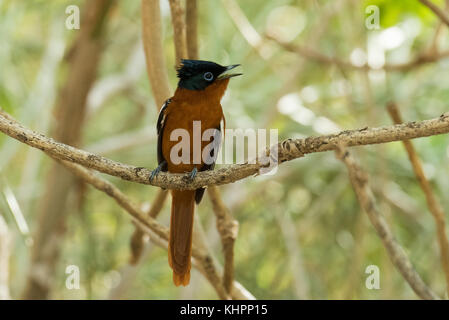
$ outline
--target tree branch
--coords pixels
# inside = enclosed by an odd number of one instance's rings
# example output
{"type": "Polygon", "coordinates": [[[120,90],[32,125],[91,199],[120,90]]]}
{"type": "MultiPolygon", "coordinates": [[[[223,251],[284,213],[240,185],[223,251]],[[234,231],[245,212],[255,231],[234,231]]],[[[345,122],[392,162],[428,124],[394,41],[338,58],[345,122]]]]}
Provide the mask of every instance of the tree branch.
{"type": "MultiPolygon", "coordinates": [[[[144,246],[144,231],[137,226],[136,227],[131,238],[130,245],[131,251],[130,264],[135,265],[139,260],[142,254],[144,246]]],[[[167,190],[160,189],[157,194],[147,215],[155,219],[162,209],[168,194],[167,190]]]]}
{"type": "MultiPolygon", "coordinates": [[[[221,285],[215,288],[218,293],[222,292],[223,298],[227,296],[233,297],[234,261],[234,243],[237,236],[238,228],[238,222],[234,220],[222,200],[219,191],[215,186],[211,186],[208,191],[213,207],[214,212],[217,220],[217,229],[222,239],[224,255],[224,270],[222,278],[215,274],[213,281],[222,281],[221,285]]],[[[183,43],[179,41],[175,42],[175,46],[178,52],[187,52],[189,59],[198,59],[197,19],[197,0],[187,0],[186,22],[184,27],[184,22],[179,15],[175,20],[175,13],[172,9],[172,19],[174,24],[176,23],[182,26],[175,29],[175,33],[185,29],[187,31],[186,38],[187,46],[183,43]]],[[[205,242],[204,237],[200,237],[200,242],[205,242]]],[[[211,277],[206,272],[205,277],[211,277]]],[[[182,35],[175,36],[175,40],[182,35]]],[[[200,223],[199,218],[196,223],[200,223]]]]}
{"type": "Polygon", "coordinates": [[[186,27],[184,19],[184,11],[181,5],[180,0],[169,0],[170,8],[171,12],[173,29],[174,35],[175,52],[176,58],[176,67],[180,64],[181,59],[187,58],[186,33],[186,27]]]}
{"type": "MultiPolygon", "coordinates": [[[[108,13],[112,10],[115,0],[96,0],[85,2],[82,19],[82,27],[71,47],[70,52],[67,56],[68,64],[67,74],[64,83],[59,92],[53,111],[56,120],[53,124],[52,132],[59,141],[72,145],[77,145],[81,143],[83,126],[87,109],[87,97],[96,78],[98,69],[104,48],[104,32],[106,28],[108,13]]],[[[73,177],[57,164],[53,164],[46,175],[43,195],[36,205],[37,211],[37,220],[36,229],[33,236],[34,242],[31,252],[31,259],[25,288],[22,295],[24,299],[47,299],[54,281],[56,264],[59,258],[61,246],[56,244],[62,243],[65,233],[65,224],[70,211],[67,207],[67,202],[70,191],[75,181],[73,177]]]]}
{"type": "Polygon", "coordinates": [[[439,7],[432,2],[428,0],[419,0],[422,4],[426,6],[438,16],[442,22],[446,24],[449,28],[449,16],[439,7]]]}
{"type": "Polygon", "coordinates": [[[171,96],[171,91],[165,67],[166,67],[165,58],[162,42],[162,25],[159,5],[159,1],[149,0],[142,0],[141,6],[142,16],[142,22],[143,40],[148,74],[156,103],[159,109],[161,108],[166,99],[171,96]]]}
{"type": "Polygon", "coordinates": [[[121,152],[125,151],[125,150],[140,146],[149,145],[155,142],[157,139],[156,133],[154,129],[147,126],[137,130],[120,133],[115,135],[109,136],[99,141],[93,143],[85,147],[87,151],[103,155],[121,152]]]}
{"type": "Polygon", "coordinates": [[[368,182],[368,178],[366,174],[356,162],[349,152],[343,146],[337,146],[336,153],[337,157],[344,162],[347,168],[351,183],[356,194],[361,207],[367,214],[372,224],[382,241],[392,262],[417,295],[423,299],[440,299],[437,295],[428,288],[414,268],[405,252],[395,238],[387,223],[381,213],[377,211],[374,197],[368,182]]]}
{"type": "MultiPolygon", "coordinates": [[[[151,171],[145,168],[120,163],[109,159],[59,142],[24,127],[5,112],[0,109],[0,131],[17,140],[30,146],[44,151],[54,158],[74,162],[95,170],[130,181],[156,186],[168,189],[191,190],[205,186],[220,185],[234,182],[259,173],[259,169],[266,167],[268,163],[266,154],[261,155],[255,164],[248,163],[228,165],[213,171],[199,172],[194,181],[190,182],[186,174],[173,174],[162,172],[150,183],[149,178],[151,171]]],[[[438,118],[416,122],[409,122],[404,124],[374,128],[365,128],[354,130],[346,130],[336,134],[300,139],[287,139],[269,149],[273,150],[278,148],[278,162],[281,163],[302,157],[307,154],[333,150],[337,144],[342,143],[350,147],[355,146],[377,144],[442,134],[449,132],[449,113],[445,113],[438,118]]]]}
{"type": "MultiPolygon", "coordinates": [[[[169,233],[168,228],[158,223],[153,217],[147,215],[141,207],[133,202],[129,197],[124,194],[115,186],[111,183],[97,176],[92,172],[82,166],[69,161],[59,161],[75,175],[84,181],[90,184],[97,189],[105,193],[116,201],[118,205],[131,215],[134,221],[138,224],[139,228],[149,234],[150,238],[157,243],[163,242],[165,245],[168,238],[169,233]]],[[[194,245],[192,249],[192,256],[196,259],[196,264],[200,267],[200,271],[204,274],[214,288],[221,299],[226,299],[228,296],[223,288],[221,279],[218,273],[217,269],[209,252],[194,245]]],[[[231,298],[244,298],[251,299],[252,295],[248,294],[247,290],[237,282],[234,282],[231,298]]]]}
{"type": "Polygon", "coordinates": [[[234,276],[234,243],[237,237],[239,225],[222,201],[221,196],[217,187],[212,186],[208,188],[208,194],[211,201],[216,218],[217,229],[220,235],[222,243],[224,255],[224,261],[223,284],[227,293],[231,292],[234,276]]]}
{"type": "MultiPolygon", "coordinates": [[[[271,55],[271,51],[269,46],[264,42],[262,38],[257,31],[250,22],[240,7],[237,1],[233,0],[222,0],[221,2],[224,7],[228,13],[229,17],[233,20],[237,28],[248,43],[252,46],[262,59],[267,60],[271,55]]],[[[270,64],[267,65],[270,66],[270,64]]]]}
{"type": "MultiPolygon", "coordinates": [[[[194,40],[188,50],[186,44],[186,26],[180,0],[169,0],[172,17],[172,21],[174,33],[174,40],[176,56],[176,64],[180,64],[180,59],[186,57],[188,51],[191,58],[196,58],[197,52],[196,15],[196,3],[189,3],[186,19],[188,18],[190,31],[189,36],[194,40]]],[[[234,285],[231,295],[230,290],[226,291],[223,286],[221,278],[217,271],[213,260],[208,250],[201,250],[197,248],[198,255],[195,257],[198,261],[199,269],[212,285],[221,299],[228,299],[229,297],[244,298],[254,298],[246,290],[242,290],[242,285],[234,285]]],[[[160,87],[153,86],[153,92],[155,96],[162,96],[160,87]]],[[[159,16],[159,9],[158,5],[153,5],[153,10],[157,10],[157,13],[151,13],[159,16]]],[[[165,69],[160,69],[159,71],[167,77],[165,69]]],[[[138,230],[135,235],[134,240],[139,237],[138,230]]],[[[136,173],[144,168],[136,168],[136,173]]],[[[148,56],[155,53],[147,52],[148,56]]],[[[150,69],[148,71],[151,79],[150,69]]],[[[148,41],[144,38],[144,42],[148,41]]],[[[156,48],[161,51],[161,48],[156,48]]],[[[192,255],[195,256],[195,251],[192,255]]]]}
{"type": "Polygon", "coordinates": [[[69,161],[59,161],[75,175],[85,182],[90,184],[97,189],[105,193],[116,201],[118,205],[131,215],[135,221],[145,229],[149,229],[159,237],[165,240],[168,240],[168,229],[164,226],[160,224],[152,217],[147,215],[140,206],[135,203],[127,196],[111,183],[95,175],[94,173],[80,165],[69,161]]]}
{"type": "Polygon", "coordinates": [[[344,69],[358,70],[360,71],[375,70],[398,71],[407,71],[420,65],[435,62],[449,57],[449,50],[432,53],[421,53],[414,59],[405,63],[393,64],[385,64],[382,68],[376,69],[371,68],[369,65],[365,64],[360,66],[352,64],[351,62],[343,60],[337,57],[331,57],[313,49],[281,41],[270,35],[266,35],[267,38],[274,41],[287,51],[299,54],[301,56],[319,63],[330,65],[336,65],[344,69]]]}
{"type": "Polygon", "coordinates": [[[198,9],[197,0],[186,0],[186,31],[187,53],[189,59],[198,59],[199,55],[198,50],[198,38],[197,33],[198,25],[197,21],[198,13],[198,9]]]}
{"type": "MultiPolygon", "coordinates": [[[[425,195],[427,204],[430,212],[432,215],[435,221],[437,232],[437,237],[440,250],[442,265],[446,280],[446,289],[449,295],[449,244],[445,229],[446,222],[445,221],[445,215],[443,210],[433,193],[429,182],[426,177],[419,157],[413,146],[412,142],[408,140],[404,140],[403,143],[417,179],[425,195]]],[[[386,107],[395,124],[399,124],[403,122],[398,108],[395,103],[391,103],[386,107]]]]}

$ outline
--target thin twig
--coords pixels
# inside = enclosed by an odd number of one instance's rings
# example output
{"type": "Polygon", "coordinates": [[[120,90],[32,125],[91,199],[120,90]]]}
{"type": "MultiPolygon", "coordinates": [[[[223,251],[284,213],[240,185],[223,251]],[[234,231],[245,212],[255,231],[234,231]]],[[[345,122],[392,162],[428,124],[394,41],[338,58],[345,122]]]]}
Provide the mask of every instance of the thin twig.
{"type": "MultiPolygon", "coordinates": [[[[220,185],[234,182],[259,173],[259,170],[269,165],[266,153],[262,154],[256,163],[249,163],[228,165],[213,171],[199,172],[192,182],[187,175],[161,172],[152,182],[148,181],[151,171],[147,169],[117,162],[109,159],[59,142],[26,128],[0,109],[0,131],[13,138],[32,147],[39,149],[58,159],[71,161],[107,174],[119,177],[125,180],[156,186],[168,189],[191,190],[210,185],[220,185]]],[[[410,122],[398,125],[370,128],[366,127],[358,130],[346,130],[336,134],[300,139],[288,139],[270,147],[272,158],[276,153],[272,151],[277,149],[277,163],[281,163],[302,157],[307,154],[333,150],[335,145],[342,143],[349,147],[385,143],[435,135],[449,132],[449,113],[446,113],[437,118],[416,122],[410,122]]]]}
{"type": "Polygon", "coordinates": [[[170,8],[171,12],[173,29],[174,35],[175,52],[176,58],[176,67],[180,64],[181,59],[187,58],[186,33],[186,27],[184,17],[184,11],[181,5],[181,0],[169,0],[170,8]]]}
{"type": "Polygon", "coordinates": [[[127,196],[111,183],[97,176],[91,171],[79,165],[69,161],[61,161],[62,164],[74,174],[97,189],[104,192],[115,200],[119,206],[120,206],[133,217],[136,222],[145,227],[164,240],[168,240],[168,229],[160,224],[153,218],[147,215],[145,211],[141,207],[141,206],[135,203],[127,196]]]}
{"type": "Polygon", "coordinates": [[[138,130],[121,133],[111,136],[105,138],[99,141],[93,143],[85,147],[86,150],[95,153],[103,155],[115,153],[130,149],[134,147],[146,145],[150,145],[156,141],[156,133],[154,128],[146,127],[138,130]]]}
{"type": "MultiPolygon", "coordinates": [[[[180,0],[169,0],[171,10],[174,33],[174,40],[176,56],[176,64],[179,64],[181,58],[186,57],[187,53],[186,40],[186,36],[185,32],[186,28],[183,14],[183,10],[180,3],[180,0]]],[[[215,264],[208,250],[195,249],[197,250],[196,258],[200,267],[200,269],[212,285],[221,299],[228,299],[229,296],[223,286],[222,281],[216,269],[215,264]]],[[[158,90],[161,89],[157,87],[153,87],[154,96],[159,96],[158,90]]],[[[164,74],[165,77],[167,77],[166,71],[162,69],[159,71],[164,74]]],[[[195,258],[195,250],[192,253],[195,258]]],[[[160,9],[155,7],[154,10],[158,10],[160,9]]],[[[161,51],[161,48],[157,49],[161,51]]]]}
{"type": "Polygon", "coordinates": [[[356,217],[354,235],[354,243],[358,244],[355,245],[351,253],[351,256],[348,264],[349,266],[347,284],[346,289],[343,293],[343,299],[346,300],[357,299],[357,290],[355,290],[359,287],[361,276],[360,271],[364,254],[365,247],[364,242],[367,226],[365,222],[365,217],[361,212],[357,212],[356,217]]]}
{"type": "Polygon", "coordinates": [[[171,91],[166,70],[165,57],[162,42],[162,25],[159,5],[159,1],[149,0],[142,0],[141,6],[142,16],[142,33],[147,66],[147,70],[153,93],[158,108],[161,108],[166,99],[171,96],[171,91]]]}
{"type": "Polygon", "coordinates": [[[438,16],[442,22],[446,24],[449,28],[449,15],[446,14],[443,9],[442,9],[436,5],[432,2],[428,0],[419,0],[420,2],[426,6],[438,16]]]}
{"type": "Polygon", "coordinates": [[[252,25],[238,4],[235,0],[222,0],[221,2],[224,7],[240,32],[247,42],[254,48],[261,58],[265,60],[269,58],[271,55],[270,51],[272,51],[268,45],[252,25]]]}
{"type": "MultiPolygon", "coordinates": [[[[60,141],[72,145],[80,145],[82,138],[82,131],[87,109],[87,96],[97,76],[97,71],[105,47],[103,35],[107,25],[108,15],[116,2],[115,0],[96,0],[86,2],[83,9],[82,26],[67,56],[68,64],[67,74],[64,85],[60,89],[53,111],[55,119],[52,130],[55,137],[60,141]]],[[[46,175],[43,195],[36,205],[37,211],[37,222],[33,237],[34,243],[32,247],[30,264],[26,284],[22,295],[23,299],[47,299],[55,278],[55,271],[61,248],[57,243],[62,243],[65,235],[65,224],[70,210],[66,207],[70,189],[74,184],[74,178],[57,164],[53,164],[46,175]]]]}
{"type": "MultiPolygon", "coordinates": [[[[437,51],[440,38],[444,26],[444,22],[441,21],[441,19],[438,23],[438,24],[435,29],[432,39],[431,44],[429,47],[429,52],[433,53],[437,51]]],[[[449,8],[449,0],[445,0],[445,6],[444,11],[447,12],[448,12],[449,8]]]]}
{"type": "MultiPolygon", "coordinates": [[[[437,232],[437,237],[440,250],[442,265],[446,280],[446,288],[449,296],[449,244],[445,229],[446,222],[445,221],[445,214],[440,204],[436,198],[433,192],[429,182],[426,177],[419,157],[411,141],[404,139],[403,143],[406,150],[414,172],[421,187],[426,197],[427,206],[435,221],[437,232]]],[[[388,111],[395,124],[401,124],[403,121],[396,103],[390,103],[386,106],[388,111]]]]}
{"type": "Polygon", "coordinates": [[[293,277],[292,286],[297,299],[302,300],[310,299],[310,290],[309,279],[303,261],[301,246],[299,239],[299,231],[295,225],[290,215],[290,213],[284,206],[280,205],[272,211],[278,223],[283,239],[284,245],[287,251],[289,266],[293,277]]]}
{"type": "MultiPolygon", "coordinates": [[[[217,228],[223,240],[223,248],[225,256],[224,274],[222,280],[218,274],[213,272],[207,268],[203,268],[206,276],[211,283],[215,284],[215,289],[222,299],[226,299],[231,296],[233,284],[234,259],[233,250],[233,245],[237,235],[238,223],[234,221],[224,205],[218,190],[214,187],[213,190],[209,190],[214,209],[217,216],[217,228]],[[222,281],[223,285],[218,285],[216,281],[222,281]]],[[[174,30],[174,35],[176,54],[184,54],[190,51],[189,58],[196,58],[195,54],[195,46],[197,46],[196,21],[192,20],[197,18],[196,9],[197,11],[196,2],[194,5],[190,4],[189,10],[190,28],[186,38],[184,32],[187,28],[182,16],[182,9],[178,0],[170,0],[172,19],[174,30]],[[189,42],[186,46],[186,39],[192,40],[191,48],[188,48],[189,42]]],[[[205,245],[206,242],[205,237],[198,237],[197,245],[205,245]]],[[[197,227],[195,231],[202,229],[199,219],[197,219],[197,227]]],[[[179,59],[176,60],[179,64],[179,59]]]]}
{"type": "Polygon", "coordinates": [[[141,78],[145,65],[145,59],[143,49],[143,44],[140,39],[134,46],[133,50],[130,53],[125,66],[123,70],[119,72],[100,79],[95,82],[87,98],[87,108],[86,121],[90,120],[93,116],[99,112],[104,105],[106,105],[109,100],[114,97],[127,92],[136,86],[136,82],[141,78]]]}
{"type": "MultiPolygon", "coordinates": [[[[222,200],[221,196],[217,187],[211,186],[213,187],[208,188],[208,193],[212,203],[214,212],[216,214],[217,222],[217,229],[222,239],[223,250],[224,254],[224,270],[222,279],[223,287],[227,295],[232,296],[232,291],[234,280],[234,244],[238,231],[238,222],[234,220],[228,209],[227,209],[222,200]]],[[[187,50],[189,58],[194,59],[198,58],[197,11],[197,0],[187,0],[186,25],[187,35],[186,33],[187,46],[187,50]]],[[[199,243],[205,243],[205,237],[200,237],[199,243]]]]}
{"type": "MultiPolygon", "coordinates": [[[[142,254],[144,246],[144,237],[145,233],[137,225],[131,238],[130,243],[131,251],[130,264],[135,265],[139,260],[142,254]]],[[[159,189],[157,194],[149,210],[148,215],[149,216],[155,219],[162,209],[166,199],[168,195],[168,190],[159,189]]]]}
{"type": "Polygon", "coordinates": [[[361,71],[374,70],[399,71],[407,71],[421,65],[438,61],[449,57],[449,50],[439,52],[431,53],[426,52],[418,55],[415,59],[404,63],[392,64],[385,64],[382,68],[374,69],[367,64],[361,65],[355,65],[348,61],[343,60],[337,57],[328,56],[316,50],[309,48],[281,41],[270,35],[266,35],[267,38],[274,41],[287,51],[296,53],[303,57],[319,63],[330,65],[336,65],[341,68],[361,71]]]}
{"type": "MultiPolygon", "coordinates": [[[[279,88],[280,88],[270,99],[267,103],[267,105],[271,105],[268,110],[263,116],[262,125],[261,127],[267,128],[272,126],[274,121],[276,120],[279,113],[277,106],[280,98],[289,93],[294,92],[297,88],[298,79],[300,79],[305,69],[308,65],[308,62],[304,59],[300,59],[289,67],[287,72],[280,74],[279,78],[281,82],[279,88]]],[[[320,16],[316,20],[316,22],[311,27],[312,33],[306,36],[305,42],[312,47],[314,47],[322,41],[323,36],[327,34],[329,29],[329,25],[333,19],[331,19],[345,8],[343,7],[349,3],[345,0],[335,0],[328,3],[316,12],[320,12],[320,16]]],[[[272,62],[267,64],[271,66],[272,62]]],[[[276,70],[280,68],[273,68],[276,70]]]]}
{"type": "Polygon", "coordinates": [[[356,194],[361,207],[367,214],[372,224],[383,243],[392,262],[417,295],[423,299],[440,299],[423,281],[414,268],[404,250],[395,238],[382,214],[377,210],[374,197],[368,182],[368,176],[356,162],[349,152],[341,145],[337,145],[336,150],[337,158],[343,161],[347,168],[350,180],[356,194]]]}
{"type": "Polygon", "coordinates": [[[218,188],[214,186],[208,188],[208,194],[212,204],[213,210],[216,216],[217,229],[221,238],[224,255],[224,262],[223,283],[227,292],[230,293],[231,291],[234,275],[234,244],[237,237],[239,225],[227,208],[221,198],[218,188]]]}
{"type": "Polygon", "coordinates": [[[204,229],[199,218],[199,215],[195,214],[194,217],[193,244],[199,251],[203,252],[206,257],[207,255],[207,260],[205,259],[199,263],[198,270],[208,279],[221,299],[226,300],[232,298],[228,293],[225,288],[223,284],[223,279],[221,276],[221,265],[219,270],[215,268],[210,268],[217,264],[216,260],[213,255],[204,231],[204,229]]]}
{"type": "MultiPolygon", "coordinates": [[[[67,161],[60,162],[71,171],[75,175],[111,197],[128,213],[129,213],[142,230],[149,234],[151,240],[159,244],[162,239],[165,247],[169,232],[167,228],[158,223],[155,219],[147,215],[140,206],[136,204],[127,196],[111,183],[97,176],[89,170],[77,164],[67,161]]],[[[192,255],[196,260],[195,265],[200,265],[200,271],[204,273],[206,277],[216,290],[221,299],[227,299],[227,295],[224,290],[221,279],[210,253],[193,245],[192,251],[192,255]]],[[[241,285],[237,287],[235,282],[232,297],[240,297],[245,296],[246,288],[244,291],[241,285]]]]}
{"type": "Polygon", "coordinates": [[[197,0],[186,0],[186,31],[187,53],[189,59],[198,59],[199,55],[198,46],[198,5],[197,0]]]}
{"type": "MultiPolygon", "coordinates": [[[[169,232],[167,228],[159,223],[145,212],[140,205],[138,205],[111,183],[94,174],[91,170],[87,169],[80,165],[67,161],[60,161],[60,163],[85,182],[90,184],[97,189],[105,193],[116,201],[119,206],[123,208],[126,212],[130,214],[133,219],[139,226],[143,230],[151,237],[149,239],[167,250],[167,244],[169,232]]],[[[217,268],[209,252],[194,245],[192,249],[192,255],[195,260],[194,265],[200,265],[200,271],[204,273],[211,284],[215,289],[220,298],[225,299],[228,297],[224,290],[217,268]]],[[[254,297],[240,284],[234,281],[231,298],[236,299],[253,299],[254,297]]]]}

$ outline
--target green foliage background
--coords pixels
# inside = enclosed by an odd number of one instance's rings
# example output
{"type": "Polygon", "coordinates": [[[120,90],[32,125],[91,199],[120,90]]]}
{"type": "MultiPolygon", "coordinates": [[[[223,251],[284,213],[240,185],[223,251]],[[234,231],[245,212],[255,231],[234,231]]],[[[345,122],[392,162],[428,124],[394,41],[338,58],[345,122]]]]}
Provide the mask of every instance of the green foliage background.
{"type": "MultiPolygon", "coordinates": [[[[249,178],[220,188],[225,200],[241,226],[235,249],[236,279],[258,298],[273,299],[321,298],[400,299],[417,297],[391,264],[381,243],[358,204],[343,165],[329,153],[315,154],[282,165],[275,176],[249,178]],[[365,268],[372,263],[380,267],[381,290],[367,290],[365,268]]],[[[271,41],[265,42],[270,54],[264,58],[246,41],[220,1],[199,0],[199,38],[201,58],[225,64],[242,63],[244,76],[232,80],[223,104],[228,128],[278,128],[280,139],[322,134],[317,118],[344,129],[387,125],[391,123],[385,109],[386,101],[396,100],[406,120],[421,120],[436,117],[448,110],[449,61],[445,60],[417,67],[410,71],[384,74],[380,72],[368,74],[320,64],[286,51],[271,41]],[[297,94],[302,101],[302,107],[314,113],[316,121],[304,124],[290,114],[280,113],[276,107],[280,98],[289,93],[297,94]],[[301,72],[292,78],[291,73],[300,63],[304,63],[301,72]],[[315,99],[306,99],[306,92],[314,92],[315,99]]],[[[61,61],[63,49],[69,47],[77,32],[65,29],[65,8],[75,1],[50,1],[0,0],[0,106],[27,126],[50,135],[54,97],[65,80],[65,66],[63,62],[52,67],[52,61],[61,61]]],[[[348,60],[356,47],[366,51],[369,39],[392,27],[398,27],[406,33],[410,20],[418,30],[415,35],[406,37],[402,46],[385,52],[387,62],[405,62],[428,49],[439,21],[418,1],[341,1],[337,12],[329,8],[337,1],[237,1],[254,27],[262,36],[277,26],[269,21],[274,11],[284,6],[303,20],[304,30],[290,30],[294,43],[312,47],[322,53],[348,60]],[[365,28],[365,7],[376,4],[380,10],[380,30],[370,31],[365,28]],[[324,25],[324,32],[317,32],[324,25]]],[[[62,252],[52,297],[64,299],[104,299],[120,279],[129,257],[129,240],[134,228],[128,216],[107,196],[89,187],[83,194],[80,188],[72,194],[66,240],[61,244],[62,252]],[[78,265],[81,272],[81,290],[69,290],[65,288],[66,265],[78,265]]],[[[435,226],[402,145],[398,142],[385,145],[364,147],[353,150],[370,176],[379,207],[425,282],[443,296],[445,286],[435,234],[435,226]]],[[[146,74],[143,70],[133,87],[114,95],[88,118],[84,131],[84,146],[92,145],[114,135],[147,127],[155,128],[157,114],[146,74]]],[[[10,186],[20,205],[31,230],[36,228],[36,206],[44,188],[45,177],[50,160],[40,153],[0,134],[1,189],[10,186]]],[[[154,246],[140,267],[124,297],[132,299],[216,298],[216,294],[204,278],[194,269],[190,287],[180,289],[173,286],[166,251],[154,246]]],[[[105,49],[98,75],[98,81],[123,72],[141,36],[140,1],[119,1],[109,18],[105,49]]],[[[448,213],[449,136],[443,135],[414,141],[434,191],[448,213]]],[[[0,213],[6,220],[13,235],[10,282],[11,295],[18,298],[25,283],[30,249],[17,227],[4,198],[0,202],[0,213]]],[[[156,166],[156,142],[107,155],[117,161],[151,168],[156,166]]],[[[222,262],[221,247],[208,197],[197,210],[215,256],[222,262]]],[[[164,27],[164,46],[171,85],[175,88],[174,51],[169,10],[166,1],[161,1],[164,27]]],[[[150,204],[157,192],[154,188],[106,177],[135,200],[150,204]]],[[[443,28],[439,43],[441,49],[448,48],[448,30],[443,28]]],[[[168,202],[158,219],[167,225],[169,220],[168,202]]]]}

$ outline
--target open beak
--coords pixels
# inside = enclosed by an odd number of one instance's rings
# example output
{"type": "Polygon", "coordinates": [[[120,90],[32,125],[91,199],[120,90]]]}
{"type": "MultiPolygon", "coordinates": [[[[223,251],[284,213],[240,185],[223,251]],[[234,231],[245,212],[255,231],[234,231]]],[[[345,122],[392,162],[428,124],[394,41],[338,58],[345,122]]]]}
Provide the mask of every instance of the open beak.
{"type": "Polygon", "coordinates": [[[228,71],[233,69],[239,66],[240,66],[240,64],[237,64],[233,65],[227,66],[225,71],[220,75],[219,75],[217,79],[220,80],[221,80],[237,76],[242,75],[242,73],[227,73],[228,71]]]}

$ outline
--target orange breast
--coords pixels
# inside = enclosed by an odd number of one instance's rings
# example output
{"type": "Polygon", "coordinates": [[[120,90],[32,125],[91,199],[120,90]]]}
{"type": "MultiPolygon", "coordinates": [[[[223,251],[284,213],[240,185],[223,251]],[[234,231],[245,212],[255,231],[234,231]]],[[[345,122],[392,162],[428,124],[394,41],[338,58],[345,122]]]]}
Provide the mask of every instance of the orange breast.
{"type": "MultiPolygon", "coordinates": [[[[215,129],[220,128],[220,123],[223,118],[223,113],[220,100],[224,91],[223,85],[228,85],[222,83],[221,85],[209,86],[209,90],[195,91],[178,88],[173,98],[171,103],[167,106],[165,126],[163,132],[163,155],[167,162],[169,172],[178,173],[190,172],[195,167],[200,171],[204,164],[203,160],[201,156],[204,148],[211,143],[208,141],[201,141],[204,131],[208,129],[215,129]],[[180,149],[181,138],[175,141],[171,141],[171,136],[178,129],[186,130],[189,134],[188,149],[180,149]],[[201,146],[201,154],[195,159],[201,163],[194,164],[194,138],[201,146]],[[182,154],[189,163],[185,163],[175,164],[172,155],[172,151],[180,150],[173,153],[180,158],[182,154]],[[199,121],[201,128],[198,132],[198,136],[194,137],[194,121],[199,121]],[[188,155],[184,154],[187,150],[188,155]]],[[[183,142],[187,142],[186,138],[183,142]]]]}

